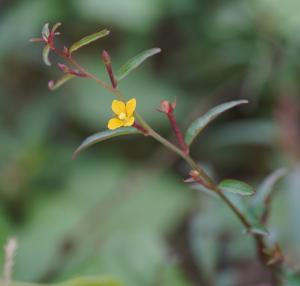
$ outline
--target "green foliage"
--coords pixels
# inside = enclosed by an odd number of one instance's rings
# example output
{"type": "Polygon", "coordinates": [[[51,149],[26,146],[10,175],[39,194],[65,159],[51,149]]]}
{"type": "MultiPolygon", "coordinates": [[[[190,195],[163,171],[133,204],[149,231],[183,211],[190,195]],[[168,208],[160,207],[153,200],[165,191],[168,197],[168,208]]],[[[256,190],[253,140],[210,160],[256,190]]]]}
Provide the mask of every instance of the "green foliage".
{"type": "Polygon", "coordinates": [[[152,49],[145,51],[139,54],[131,59],[120,68],[117,73],[117,80],[120,81],[123,79],[135,69],[139,67],[142,63],[150,57],[151,57],[161,52],[161,49],[159,48],[152,48],[152,49]]]}
{"type": "Polygon", "coordinates": [[[93,42],[110,34],[110,31],[106,29],[105,29],[91,35],[87,36],[83,38],[77,42],[73,44],[72,45],[69,49],[69,52],[72,53],[85,46],[93,42]]]}
{"type": "Polygon", "coordinates": [[[262,183],[258,188],[256,193],[252,201],[251,209],[252,207],[252,209],[258,217],[260,217],[269,210],[269,206],[272,200],[272,196],[275,189],[275,186],[281,178],[282,179],[287,173],[287,169],[285,168],[281,168],[273,172],[268,176],[265,179],[262,183]]]}
{"type": "MultiPolygon", "coordinates": [[[[68,281],[55,284],[48,284],[46,285],[53,286],[121,286],[121,284],[115,280],[111,278],[101,277],[95,277],[91,278],[87,277],[82,277],[84,278],[79,278],[70,280],[68,281]]],[[[47,284],[42,284],[22,283],[14,282],[10,285],[13,286],[40,286],[45,285],[47,284]]]]}
{"type": "Polygon", "coordinates": [[[247,184],[247,183],[236,180],[230,179],[226,179],[219,183],[218,187],[222,190],[228,192],[241,195],[244,196],[251,196],[255,194],[254,188],[247,184]]]}
{"type": "Polygon", "coordinates": [[[97,143],[101,142],[105,140],[119,136],[133,134],[137,134],[141,133],[135,128],[131,127],[124,127],[114,130],[106,130],[92,135],[85,139],[81,144],[76,150],[73,155],[73,158],[76,158],[79,153],[91,146],[97,143]]]}
{"type": "MultiPolygon", "coordinates": [[[[299,106],[298,56],[299,44],[299,1],[257,0],[251,2],[235,0],[231,1],[199,1],[155,0],[151,1],[125,0],[100,1],[96,0],[61,1],[57,0],[28,0],[11,3],[5,0],[1,6],[0,29],[0,130],[0,197],[0,245],[4,245],[8,236],[15,234],[21,239],[14,269],[15,280],[38,281],[56,265],[61,270],[52,272],[52,281],[68,281],[72,277],[105,274],[119,279],[123,285],[155,285],[163,269],[162,285],[248,285],[269,284],[268,275],[253,269],[255,251],[251,236],[240,234],[241,225],[221,202],[193,190],[192,206],[190,195],[178,177],[162,171],[168,163],[170,170],[187,174],[186,166],[177,161],[173,164],[173,156],[156,151],[156,145],[142,136],[110,141],[104,148],[94,148],[76,162],[69,161],[77,141],[98,130],[105,129],[109,115],[108,109],[112,98],[88,81],[80,80],[51,96],[44,88],[46,79],[56,77],[47,69],[41,68],[37,54],[40,49],[28,44],[28,39],[40,31],[40,25],[46,21],[63,21],[67,40],[74,40],[79,34],[88,34],[95,26],[113,27],[115,38],[109,45],[112,51],[113,66],[121,66],[123,58],[144,46],[161,46],[167,53],[155,66],[149,65],[122,83],[122,90],[127,97],[136,96],[138,100],[138,112],[169,137],[166,119],[154,111],[161,99],[172,101],[177,96],[176,115],[180,126],[187,126],[190,119],[202,109],[224,100],[247,98],[251,102],[241,118],[233,113],[229,119],[222,117],[217,125],[212,125],[192,149],[203,164],[210,161],[213,177],[243,177],[255,187],[262,175],[283,166],[288,166],[289,173],[280,183],[280,188],[267,178],[252,198],[226,193],[253,225],[252,233],[268,234],[260,220],[267,199],[272,201],[272,211],[268,221],[271,242],[277,236],[291,265],[298,265],[300,256],[299,205],[299,169],[297,155],[282,142],[284,131],[291,130],[296,120],[291,118],[292,113],[286,108],[280,118],[289,121],[288,128],[284,128],[279,121],[278,113],[287,96],[293,99],[295,107],[299,106]],[[80,245],[71,251],[70,257],[61,256],[61,246],[66,237],[76,238],[80,245]],[[168,264],[170,254],[179,257],[179,263],[168,264]],[[118,204],[110,203],[117,197],[118,204]]],[[[101,65],[99,44],[81,53],[82,63],[102,79],[107,79],[101,65]]],[[[298,275],[289,275],[284,282],[289,285],[299,285],[298,275]]],[[[2,266],[3,256],[1,251],[0,262],[2,266]]]]}
{"type": "Polygon", "coordinates": [[[245,100],[241,100],[237,101],[234,101],[225,103],[220,105],[213,108],[205,114],[197,119],[191,124],[186,132],[185,139],[186,145],[190,146],[194,140],[211,122],[224,112],[234,107],[243,104],[245,104],[249,101],[245,100]]]}

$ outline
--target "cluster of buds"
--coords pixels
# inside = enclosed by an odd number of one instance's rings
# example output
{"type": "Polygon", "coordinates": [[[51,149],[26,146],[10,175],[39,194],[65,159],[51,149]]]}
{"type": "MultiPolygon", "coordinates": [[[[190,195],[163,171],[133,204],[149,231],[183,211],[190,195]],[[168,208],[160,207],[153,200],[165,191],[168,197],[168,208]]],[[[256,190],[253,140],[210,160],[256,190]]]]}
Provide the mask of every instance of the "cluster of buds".
{"type": "Polygon", "coordinates": [[[166,100],[162,100],[160,104],[160,108],[157,110],[159,111],[166,114],[166,115],[170,115],[173,114],[174,111],[176,107],[176,99],[171,103],[166,100]]]}
{"type": "Polygon", "coordinates": [[[54,42],[54,38],[59,35],[60,35],[60,32],[57,32],[57,30],[61,25],[61,23],[57,23],[53,26],[51,30],[49,28],[49,23],[48,23],[46,24],[45,24],[42,30],[40,38],[34,38],[30,39],[30,42],[42,42],[49,46],[50,48],[50,49],[54,50],[55,48],[54,42]]]}

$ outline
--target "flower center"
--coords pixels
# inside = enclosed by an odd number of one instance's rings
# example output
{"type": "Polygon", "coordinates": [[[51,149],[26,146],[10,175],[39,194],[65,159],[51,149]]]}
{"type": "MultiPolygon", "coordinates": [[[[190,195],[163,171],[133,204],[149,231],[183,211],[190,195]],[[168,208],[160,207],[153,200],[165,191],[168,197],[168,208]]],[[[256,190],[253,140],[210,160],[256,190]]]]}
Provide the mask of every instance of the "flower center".
{"type": "Polygon", "coordinates": [[[125,120],[126,116],[127,115],[123,112],[121,112],[118,116],[119,119],[121,120],[125,120]]]}

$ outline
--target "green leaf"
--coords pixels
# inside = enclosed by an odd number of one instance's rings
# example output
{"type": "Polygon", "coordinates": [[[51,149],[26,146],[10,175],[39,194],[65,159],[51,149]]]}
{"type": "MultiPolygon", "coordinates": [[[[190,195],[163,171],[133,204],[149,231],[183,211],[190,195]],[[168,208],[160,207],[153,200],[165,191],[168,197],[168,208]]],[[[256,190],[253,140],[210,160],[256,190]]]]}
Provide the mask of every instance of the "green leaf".
{"type": "Polygon", "coordinates": [[[93,278],[89,278],[85,277],[83,278],[79,278],[75,279],[62,283],[55,285],[58,286],[120,286],[121,284],[115,280],[110,278],[103,277],[97,278],[98,277],[93,278]]]}
{"type": "Polygon", "coordinates": [[[58,81],[54,82],[55,81],[50,81],[48,84],[49,89],[53,91],[59,88],[60,87],[64,84],[71,79],[75,77],[75,76],[70,74],[66,74],[62,76],[58,81]]]}
{"type": "Polygon", "coordinates": [[[71,53],[72,53],[77,50],[84,46],[89,44],[93,42],[110,34],[110,31],[106,29],[105,29],[91,35],[85,37],[80,40],[72,45],[69,50],[70,52],[71,53]]]}
{"type": "Polygon", "coordinates": [[[248,103],[248,101],[246,100],[240,100],[236,101],[233,101],[225,103],[222,104],[215,107],[210,110],[205,114],[197,119],[191,124],[186,133],[185,140],[186,143],[189,147],[194,140],[204,129],[209,124],[222,113],[234,107],[239,105],[248,103]]]}
{"type": "Polygon", "coordinates": [[[140,133],[136,128],[132,127],[123,127],[115,130],[108,130],[100,132],[90,136],[83,141],[81,145],[77,148],[73,155],[73,160],[77,157],[80,152],[97,143],[111,138],[123,135],[136,134],[140,134],[140,133]]]}
{"type": "Polygon", "coordinates": [[[250,196],[254,194],[255,192],[253,188],[249,185],[248,184],[237,180],[227,179],[228,180],[223,180],[218,186],[221,190],[229,192],[236,194],[239,194],[245,196],[250,196]]]}
{"type": "MultiPolygon", "coordinates": [[[[107,277],[85,277],[81,278],[78,278],[67,281],[62,283],[54,284],[47,284],[47,285],[51,286],[122,286],[119,282],[114,279],[107,277]]],[[[46,285],[46,284],[23,283],[19,282],[14,282],[10,285],[13,286],[39,286],[46,285]]]]}
{"type": "Polygon", "coordinates": [[[251,227],[245,230],[245,233],[256,234],[256,235],[267,236],[269,235],[269,233],[265,226],[261,223],[259,219],[248,207],[248,206],[242,198],[243,197],[233,195],[232,193],[228,194],[224,194],[230,201],[243,215],[247,220],[250,223],[251,227]]]}
{"type": "Polygon", "coordinates": [[[44,63],[48,66],[51,66],[51,63],[49,59],[49,55],[51,50],[49,45],[46,45],[43,50],[42,54],[44,63]]]}
{"type": "Polygon", "coordinates": [[[258,188],[256,193],[253,199],[253,204],[251,204],[255,207],[263,207],[271,195],[274,190],[274,187],[279,180],[288,173],[286,168],[281,168],[273,172],[268,176],[267,177],[258,188]]]}
{"type": "Polygon", "coordinates": [[[152,48],[141,53],[131,59],[120,68],[117,73],[117,80],[120,81],[124,78],[131,72],[138,67],[146,60],[150,57],[155,55],[161,52],[161,49],[159,48],[152,48]]]}

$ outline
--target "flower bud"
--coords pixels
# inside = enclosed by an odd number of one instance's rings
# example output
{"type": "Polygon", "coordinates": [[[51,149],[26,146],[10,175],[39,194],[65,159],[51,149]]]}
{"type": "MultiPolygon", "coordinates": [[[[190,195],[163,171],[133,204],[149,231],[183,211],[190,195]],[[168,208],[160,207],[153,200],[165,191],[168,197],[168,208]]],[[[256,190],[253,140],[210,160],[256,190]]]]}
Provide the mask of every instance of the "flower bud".
{"type": "Polygon", "coordinates": [[[168,114],[173,111],[173,108],[171,104],[166,100],[162,100],[160,104],[160,111],[164,113],[168,114]]]}

